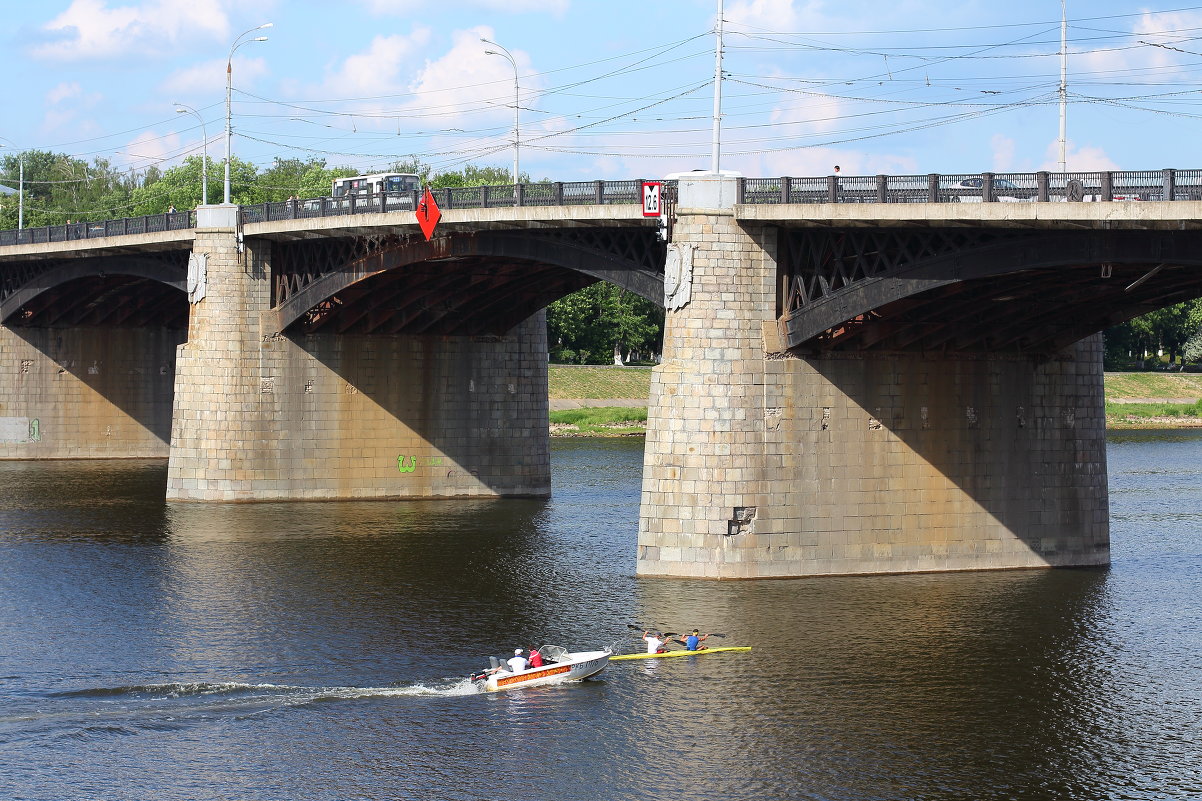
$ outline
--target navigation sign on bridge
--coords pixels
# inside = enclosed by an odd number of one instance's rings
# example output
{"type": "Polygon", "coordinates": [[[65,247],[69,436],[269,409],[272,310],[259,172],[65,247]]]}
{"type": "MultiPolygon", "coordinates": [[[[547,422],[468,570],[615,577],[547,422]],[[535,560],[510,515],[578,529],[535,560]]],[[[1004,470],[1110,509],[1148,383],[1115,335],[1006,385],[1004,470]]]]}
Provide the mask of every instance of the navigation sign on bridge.
{"type": "Polygon", "coordinates": [[[662,182],[656,182],[644,181],[642,184],[642,195],[643,217],[657,217],[661,215],[662,211],[661,199],[662,187],[662,182]]]}
{"type": "Polygon", "coordinates": [[[419,202],[415,213],[422,231],[427,241],[431,239],[434,230],[441,216],[441,213],[430,189],[427,187],[419,202]]]}

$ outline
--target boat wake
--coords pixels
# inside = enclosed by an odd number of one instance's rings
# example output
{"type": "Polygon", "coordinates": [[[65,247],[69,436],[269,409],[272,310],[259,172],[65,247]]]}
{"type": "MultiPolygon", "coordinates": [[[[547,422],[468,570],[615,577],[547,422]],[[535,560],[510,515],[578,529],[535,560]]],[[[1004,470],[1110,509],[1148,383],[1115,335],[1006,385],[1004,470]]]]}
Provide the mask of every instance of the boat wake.
{"type": "Polygon", "coordinates": [[[362,687],[352,686],[306,686],[237,682],[167,682],[91,688],[25,695],[0,708],[0,752],[17,742],[71,740],[92,741],[147,732],[171,731],[229,721],[242,721],[313,705],[372,699],[419,697],[450,697],[476,695],[480,690],[465,678],[454,677],[434,682],[362,687]]]}
{"type": "Polygon", "coordinates": [[[231,699],[274,697],[290,706],[314,702],[381,697],[426,696],[456,696],[477,694],[478,690],[469,680],[456,677],[437,684],[398,684],[376,687],[334,686],[300,686],[263,683],[223,682],[173,682],[64,691],[46,694],[46,698],[101,699],[115,700],[123,698],[136,701],[223,697],[231,699]]]}

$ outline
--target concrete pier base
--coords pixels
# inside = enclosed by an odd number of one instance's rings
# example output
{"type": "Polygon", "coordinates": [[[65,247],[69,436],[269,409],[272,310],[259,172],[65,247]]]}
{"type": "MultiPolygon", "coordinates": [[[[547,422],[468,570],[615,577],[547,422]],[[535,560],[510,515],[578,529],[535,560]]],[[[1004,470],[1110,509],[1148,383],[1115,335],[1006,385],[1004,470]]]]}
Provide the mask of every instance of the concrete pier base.
{"type": "Polygon", "coordinates": [[[175,415],[168,472],[168,497],[176,500],[221,501],[377,498],[544,496],[550,493],[545,322],[541,312],[501,338],[324,335],[293,337],[264,327],[269,301],[268,285],[270,242],[247,240],[245,253],[238,253],[232,231],[198,231],[196,249],[207,254],[208,282],[206,298],[193,306],[188,341],[179,349],[175,415]]]}
{"type": "Polygon", "coordinates": [[[1107,564],[1110,558],[1100,334],[1049,360],[999,356],[849,355],[819,359],[783,354],[776,332],[776,232],[770,225],[738,225],[729,210],[691,207],[683,184],[674,245],[691,247],[691,292],[689,302],[668,312],[663,363],[653,371],[636,571],[645,576],[751,578],[1107,564]]]}

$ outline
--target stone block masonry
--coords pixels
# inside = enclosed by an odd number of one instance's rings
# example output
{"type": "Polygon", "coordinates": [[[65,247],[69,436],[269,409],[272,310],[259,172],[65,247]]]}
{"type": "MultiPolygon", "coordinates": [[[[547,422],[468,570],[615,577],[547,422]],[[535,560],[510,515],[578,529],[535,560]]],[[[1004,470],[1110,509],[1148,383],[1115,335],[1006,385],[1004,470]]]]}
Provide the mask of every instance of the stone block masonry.
{"type": "Polygon", "coordinates": [[[1083,341],[1052,360],[1000,356],[848,355],[818,359],[781,353],[776,339],[776,234],[772,225],[737,222],[729,210],[689,208],[684,187],[673,241],[693,245],[691,302],[667,314],[663,365],[653,370],[638,544],[637,573],[647,576],[753,578],[1107,564],[1110,558],[1100,335],[1083,341]]]}
{"type": "Polygon", "coordinates": [[[175,350],[184,332],[163,329],[51,328],[0,327],[0,459],[166,458],[168,452],[171,424],[175,350]]]}
{"type": "Polygon", "coordinates": [[[293,337],[262,327],[269,304],[270,242],[247,239],[245,254],[238,253],[232,231],[198,231],[196,250],[209,254],[207,298],[193,306],[188,341],[179,350],[175,418],[168,475],[168,498],[209,501],[386,498],[545,496],[550,492],[545,321],[541,312],[501,338],[322,335],[293,337]]]}

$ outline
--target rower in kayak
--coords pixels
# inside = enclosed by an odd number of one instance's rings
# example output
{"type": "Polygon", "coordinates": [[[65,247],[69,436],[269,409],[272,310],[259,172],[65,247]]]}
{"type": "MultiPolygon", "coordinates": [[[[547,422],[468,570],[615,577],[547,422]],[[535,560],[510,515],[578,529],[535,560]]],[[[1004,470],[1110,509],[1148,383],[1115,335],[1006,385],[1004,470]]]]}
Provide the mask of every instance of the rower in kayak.
{"type": "Polygon", "coordinates": [[[705,650],[707,646],[699,644],[708,638],[711,634],[699,635],[699,629],[693,629],[691,634],[686,637],[683,642],[687,651],[694,651],[705,650]]]}
{"type": "Polygon", "coordinates": [[[642,637],[647,644],[647,654],[663,653],[667,651],[666,645],[672,641],[670,637],[659,632],[653,632],[645,630],[642,637]]]}

